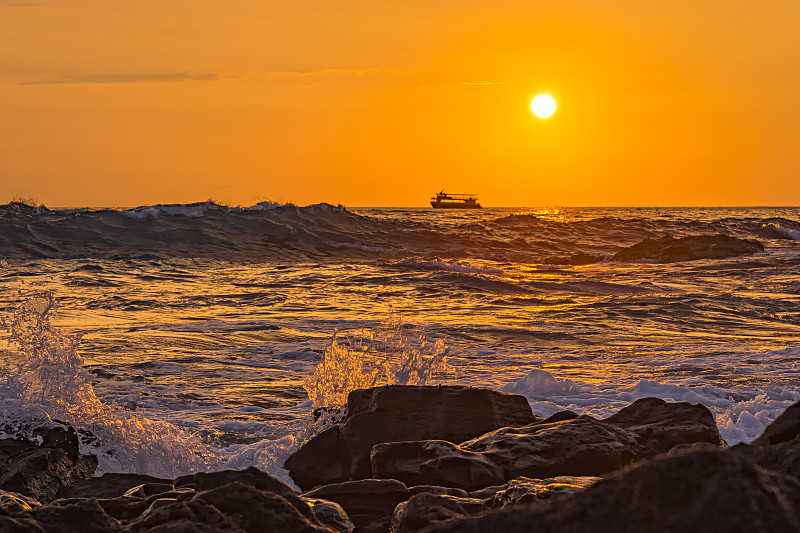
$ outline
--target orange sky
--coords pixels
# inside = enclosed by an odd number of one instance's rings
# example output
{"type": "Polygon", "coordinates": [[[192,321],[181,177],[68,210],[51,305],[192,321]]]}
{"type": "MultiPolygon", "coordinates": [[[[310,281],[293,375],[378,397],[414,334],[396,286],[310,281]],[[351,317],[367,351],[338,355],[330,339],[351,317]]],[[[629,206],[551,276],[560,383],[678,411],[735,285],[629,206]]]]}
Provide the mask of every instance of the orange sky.
{"type": "Polygon", "coordinates": [[[248,205],[263,200],[342,203],[349,206],[421,206],[437,190],[478,193],[484,206],[689,205],[800,205],[800,47],[796,32],[800,1],[580,1],[366,0],[362,1],[178,0],[90,0],[18,2],[0,1],[0,203],[20,194],[51,206],[121,206],[214,199],[220,203],[248,205]],[[539,93],[551,94],[560,106],[550,119],[537,119],[530,111],[530,100],[539,93]]]}

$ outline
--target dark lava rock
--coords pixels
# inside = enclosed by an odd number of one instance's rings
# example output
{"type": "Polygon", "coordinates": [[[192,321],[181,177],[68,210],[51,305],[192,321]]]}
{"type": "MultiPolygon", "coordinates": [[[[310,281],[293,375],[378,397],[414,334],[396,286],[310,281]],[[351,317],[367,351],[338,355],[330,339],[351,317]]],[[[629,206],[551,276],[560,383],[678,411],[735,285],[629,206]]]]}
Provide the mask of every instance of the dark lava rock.
{"type": "Polygon", "coordinates": [[[309,520],[315,520],[314,514],[306,503],[302,501],[293,489],[278,479],[254,467],[250,467],[240,471],[230,470],[208,473],[198,473],[188,476],[184,476],[175,480],[174,484],[176,488],[192,488],[199,492],[206,491],[237,482],[264,491],[275,493],[291,503],[303,515],[309,520]]]}
{"type": "Polygon", "coordinates": [[[549,478],[562,475],[593,476],[609,473],[629,464],[642,453],[635,434],[616,426],[587,416],[580,416],[575,418],[550,424],[533,424],[520,428],[502,428],[458,445],[440,441],[426,441],[387,443],[375,446],[372,457],[376,476],[387,477],[411,482],[455,487],[473,491],[483,487],[502,484],[515,477],[549,478]]]}
{"type": "MultiPolygon", "coordinates": [[[[575,493],[584,490],[602,478],[591,476],[560,476],[555,478],[541,479],[533,479],[525,477],[516,478],[502,486],[493,488],[498,489],[489,497],[485,499],[485,506],[492,508],[502,508],[524,503],[532,503],[549,499],[558,496],[575,493]]],[[[474,497],[479,494],[470,494],[474,497]]]]}
{"type": "Polygon", "coordinates": [[[395,480],[381,479],[366,479],[326,485],[303,494],[303,498],[318,498],[336,502],[344,509],[350,519],[355,525],[355,533],[386,531],[396,506],[410,497],[410,492],[405,484],[395,480]]]}
{"type": "Polygon", "coordinates": [[[765,445],[786,442],[796,439],[800,434],[800,401],[787,408],[777,419],[767,426],[762,434],[751,443],[754,445],[765,445]]]}
{"type": "Polygon", "coordinates": [[[748,460],[765,468],[782,472],[792,475],[800,479],[800,438],[794,440],[768,445],[761,444],[755,445],[740,444],[730,449],[735,453],[740,454],[748,460]]]}
{"type": "Polygon", "coordinates": [[[683,533],[694,531],[713,533],[800,531],[800,482],[796,477],[754,465],[741,454],[732,450],[706,449],[683,454],[674,454],[641,464],[598,482],[584,491],[569,496],[531,505],[521,505],[471,518],[451,520],[424,530],[430,532],[464,532],[535,531],[539,533],[585,533],[601,531],[648,533],[683,533]]]}
{"type": "Polygon", "coordinates": [[[314,498],[301,497],[301,499],[311,507],[313,513],[320,523],[330,528],[339,533],[350,533],[354,530],[355,526],[341,506],[335,502],[327,500],[314,498]]]}
{"type": "Polygon", "coordinates": [[[244,533],[244,529],[239,526],[215,507],[199,501],[179,501],[172,499],[157,500],[137,519],[129,523],[125,529],[126,533],[193,533],[214,533],[219,532],[244,533]]]}
{"type": "Polygon", "coordinates": [[[40,428],[37,432],[42,439],[41,446],[29,442],[9,439],[0,441],[0,489],[30,496],[43,503],[53,501],[64,486],[82,480],[91,478],[97,466],[97,458],[92,455],[79,455],[78,450],[78,437],[74,430],[70,427],[66,429],[58,428],[40,428]]]}
{"type": "Polygon", "coordinates": [[[597,476],[610,473],[639,460],[651,458],[680,445],[702,442],[720,446],[726,446],[719,433],[713,415],[702,404],[668,403],[656,398],[645,398],[638,401],[605,420],[597,420],[588,416],[578,416],[571,412],[556,413],[552,418],[519,428],[502,428],[457,445],[437,440],[384,443],[373,446],[371,461],[374,477],[396,479],[410,485],[423,484],[453,487],[474,491],[483,487],[502,484],[513,478],[522,476],[540,479],[561,476],[597,476]]]}
{"type": "Polygon", "coordinates": [[[450,442],[437,440],[379,443],[372,448],[371,461],[374,478],[397,479],[408,485],[431,485],[460,488],[466,491],[504,482],[505,473],[503,468],[481,454],[466,450],[450,442]]]}
{"type": "Polygon", "coordinates": [[[113,498],[121,496],[134,487],[144,484],[154,483],[169,484],[171,489],[172,481],[151,476],[126,473],[107,473],[99,477],[93,477],[75,482],[60,489],[57,497],[64,498],[80,497],[85,498],[113,498]]]}
{"type": "Polygon", "coordinates": [[[191,499],[173,498],[156,498],[141,516],[129,523],[126,530],[133,533],[157,531],[172,532],[187,532],[196,531],[205,532],[222,531],[254,533],[268,531],[315,533],[336,533],[333,529],[324,526],[316,519],[307,503],[297,500],[303,509],[274,492],[261,490],[252,485],[235,481],[195,493],[191,499]]]}
{"type": "Polygon", "coordinates": [[[460,442],[502,427],[520,427],[542,419],[533,415],[526,399],[522,396],[481,389],[456,386],[431,387],[425,386],[389,386],[353,391],[348,398],[347,418],[343,423],[317,435],[286,460],[285,465],[294,481],[305,490],[315,486],[346,480],[368,479],[372,476],[369,456],[373,445],[382,443],[433,439],[460,442]]]}
{"type": "Polygon", "coordinates": [[[89,499],[80,499],[66,502],[60,501],[56,503],[35,508],[26,515],[36,522],[45,532],[62,533],[105,533],[119,529],[120,525],[118,521],[106,514],[102,507],[98,504],[97,500],[89,499]]]}
{"type": "Polygon", "coordinates": [[[640,454],[640,447],[634,435],[614,425],[600,421],[588,416],[579,416],[573,419],[551,424],[534,424],[521,428],[504,428],[460,444],[462,449],[482,454],[506,472],[506,480],[521,476],[537,478],[547,478],[561,475],[584,476],[595,476],[611,472],[629,464],[640,454]]]}
{"type": "Polygon", "coordinates": [[[4,491],[0,490],[0,515],[4,512],[9,513],[22,512],[20,511],[30,510],[41,505],[38,501],[33,498],[17,493],[4,491]]]}
{"type": "Polygon", "coordinates": [[[390,526],[390,533],[409,533],[453,519],[479,515],[491,510],[521,504],[543,501],[551,498],[575,493],[586,489],[600,479],[596,477],[578,477],[564,476],[559,478],[545,479],[531,479],[523,477],[517,478],[502,486],[492,487],[463,496],[459,495],[430,493],[418,493],[396,507],[390,526]]]}
{"type": "Polygon", "coordinates": [[[670,236],[654,239],[647,238],[637,244],[624,249],[614,255],[612,259],[618,261],[652,260],[659,263],[666,263],[704,259],[717,259],[763,252],[765,247],[757,241],[741,239],[721,234],[711,235],[689,236],[677,239],[670,236]]]}
{"type": "Polygon", "coordinates": [[[429,526],[446,522],[455,518],[464,518],[479,513],[483,508],[483,500],[466,497],[458,497],[449,495],[426,493],[420,493],[401,503],[397,506],[391,520],[389,529],[390,533],[407,533],[414,532],[429,526]]]}
{"type": "Polygon", "coordinates": [[[719,433],[714,416],[703,404],[677,403],[669,403],[657,398],[643,398],[603,420],[634,433],[642,447],[637,458],[649,458],[668,451],[677,445],[703,442],[721,446],[728,446],[719,433]]]}
{"type": "Polygon", "coordinates": [[[320,524],[307,504],[298,498],[294,503],[275,493],[262,490],[237,481],[198,493],[193,500],[212,505],[248,533],[258,533],[264,531],[319,532],[332,530],[320,524]],[[297,504],[300,504],[305,512],[301,513],[297,504]]]}
{"type": "Polygon", "coordinates": [[[425,493],[454,496],[459,497],[469,497],[469,494],[465,490],[451,487],[444,487],[432,485],[416,485],[409,488],[411,495],[425,493]]]}

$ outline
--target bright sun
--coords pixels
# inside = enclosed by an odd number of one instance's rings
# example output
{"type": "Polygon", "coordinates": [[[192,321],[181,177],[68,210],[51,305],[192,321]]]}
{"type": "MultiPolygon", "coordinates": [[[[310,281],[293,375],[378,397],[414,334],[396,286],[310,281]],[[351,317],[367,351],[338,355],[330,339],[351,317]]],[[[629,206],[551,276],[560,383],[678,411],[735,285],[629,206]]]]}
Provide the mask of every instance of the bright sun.
{"type": "Polygon", "coordinates": [[[556,108],[556,103],[554,99],[547,95],[539,95],[532,100],[531,109],[535,115],[540,118],[546,118],[552,115],[556,108]]]}

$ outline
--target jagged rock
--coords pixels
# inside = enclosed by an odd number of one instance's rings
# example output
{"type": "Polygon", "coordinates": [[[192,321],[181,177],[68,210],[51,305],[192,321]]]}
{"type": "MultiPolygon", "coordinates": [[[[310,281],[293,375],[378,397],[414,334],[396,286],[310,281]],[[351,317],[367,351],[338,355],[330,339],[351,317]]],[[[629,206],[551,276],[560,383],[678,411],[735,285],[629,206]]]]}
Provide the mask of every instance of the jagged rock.
{"type": "Polygon", "coordinates": [[[800,531],[800,480],[787,474],[762,468],[749,462],[742,454],[716,448],[669,455],[633,467],[573,495],[531,505],[521,505],[471,518],[452,520],[428,529],[428,533],[439,532],[458,533],[496,531],[522,531],[535,529],[536,533],[585,533],[601,531],[648,533],[681,533],[696,531],[727,533],[765,531],[800,531]]]}
{"type": "Polygon", "coordinates": [[[244,529],[236,524],[215,507],[203,502],[193,500],[187,501],[170,500],[156,500],[139,518],[127,524],[126,533],[142,533],[154,531],[160,533],[214,533],[219,532],[244,533],[244,529]]]}
{"type": "Polygon", "coordinates": [[[408,533],[418,531],[423,528],[457,518],[463,518],[480,512],[483,508],[484,500],[465,497],[460,497],[442,494],[420,493],[413,496],[406,501],[399,504],[396,508],[391,520],[389,529],[390,533],[408,533]]]}
{"type": "Polygon", "coordinates": [[[310,506],[315,516],[321,524],[326,526],[339,533],[350,533],[354,530],[355,526],[341,506],[335,502],[328,500],[313,498],[302,497],[300,498],[310,506]]]}
{"type": "Polygon", "coordinates": [[[555,478],[541,479],[534,479],[523,477],[515,478],[503,486],[497,487],[497,491],[485,500],[484,505],[490,508],[501,508],[524,503],[532,503],[549,499],[558,496],[575,493],[584,490],[601,479],[593,476],[560,476],[555,478]]]}
{"type": "Polygon", "coordinates": [[[303,494],[304,498],[319,498],[333,501],[339,504],[345,511],[350,519],[355,525],[354,533],[386,531],[396,506],[410,497],[410,492],[405,484],[395,480],[381,479],[367,479],[333,484],[320,487],[303,494]]]}
{"type": "Polygon", "coordinates": [[[28,510],[41,505],[38,501],[33,498],[17,493],[4,491],[0,490],[0,512],[8,512],[13,513],[28,510]]]}
{"type": "Polygon", "coordinates": [[[741,239],[721,234],[715,235],[703,235],[678,238],[667,236],[657,239],[646,238],[642,242],[624,249],[614,255],[612,259],[616,261],[633,261],[645,259],[653,260],[659,263],[666,263],[704,259],[718,259],[762,252],[765,248],[758,241],[741,239]]]}
{"type": "Polygon", "coordinates": [[[235,482],[254,487],[260,490],[274,493],[285,499],[292,505],[308,520],[315,521],[315,517],[309,506],[303,502],[292,488],[276,478],[253,467],[240,471],[228,470],[209,473],[198,473],[188,476],[184,476],[175,480],[174,484],[175,488],[192,488],[199,492],[214,489],[235,482]]]}
{"type": "Polygon", "coordinates": [[[291,502],[274,492],[262,490],[236,481],[197,493],[193,500],[212,505],[222,512],[248,533],[259,533],[263,531],[320,532],[333,532],[330,528],[325,527],[320,524],[307,504],[295,496],[297,502],[291,502]],[[300,512],[300,505],[303,510],[309,512],[300,512]]]}
{"type": "Polygon", "coordinates": [[[46,533],[106,533],[118,530],[120,526],[119,522],[105,513],[96,500],[90,499],[81,499],[73,501],[58,501],[53,504],[37,507],[25,514],[39,525],[46,533]]]}
{"type": "Polygon", "coordinates": [[[507,427],[460,444],[462,449],[481,454],[506,472],[506,480],[521,476],[537,478],[547,478],[561,475],[592,476],[611,472],[631,463],[638,454],[640,447],[634,435],[614,425],[600,421],[588,416],[580,416],[573,419],[549,424],[535,424],[516,429],[507,427]]]}
{"type": "Polygon", "coordinates": [[[787,408],[777,419],[767,426],[762,434],[751,443],[754,445],[765,445],[786,442],[796,439],[800,434],[800,401],[787,408]]]}
{"type": "Polygon", "coordinates": [[[89,478],[93,475],[97,465],[97,458],[92,455],[79,455],[78,450],[78,438],[73,428],[64,429],[57,428],[40,428],[36,432],[43,440],[39,446],[29,442],[8,439],[0,441],[0,489],[24,494],[44,503],[52,501],[64,486],[77,481],[89,478]]]}
{"type": "Polygon", "coordinates": [[[303,490],[307,490],[316,486],[349,480],[350,463],[351,459],[343,450],[340,441],[340,425],[334,425],[318,434],[308,441],[285,461],[284,467],[288,470],[294,482],[303,490]]]}
{"type": "Polygon", "coordinates": [[[97,500],[98,504],[102,507],[105,513],[118,520],[125,521],[129,521],[135,519],[140,516],[149,508],[153,501],[163,498],[160,494],[148,499],[137,497],[124,496],[108,499],[101,499],[97,500]]]}
{"type": "Polygon", "coordinates": [[[634,433],[642,447],[637,458],[649,458],[668,451],[677,445],[704,442],[720,446],[728,446],[719,434],[714,416],[703,404],[677,403],[669,403],[657,398],[643,398],[604,420],[634,433]]]}
{"type": "Polygon", "coordinates": [[[315,486],[347,480],[367,479],[372,475],[369,457],[372,446],[381,443],[433,439],[460,442],[502,427],[520,427],[542,419],[533,415],[527,401],[523,396],[501,393],[492,390],[453,386],[434,387],[422,386],[389,386],[353,391],[348,397],[347,419],[343,423],[316,436],[286,460],[285,466],[296,484],[305,490],[315,486]]]}
{"type": "Polygon", "coordinates": [[[261,490],[253,486],[238,481],[234,481],[194,494],[193,498],[183,501],[177,498],[160,498],[153,501],[146,511],[128,525],[127,531],[134,533],[149,531],[185,532],[196,531],[206,532],[221,531],[255,533],[265,531],[276,531],[296,533],[335,533],[333,529],[321,525],[305,502],[298,500],[306,512],[302,513],[294,504],[272,491],[261,490]]]}
{"type": "Polygon", "coordinates": [[[409,484],[426,484],[455,487],[473,491],[488,486],[502,484],[514,477],[549,478],[560,476],[596,476],[609,473],[638,460],[647,459],[666,452],[675,446],[699,442],[727,446],[718,431],[713,415],[701,404],[670,403],[654,398],[646,398],[637,401],[609,418],[601,420],[567,411],[558,413],[547,419],[519,428],[502,428],[457,445],[440,441],[421,441],[386,443],[374,446],[371,457],[374,477],[397,479],[409,484]]]}
{"type": "Polygon", "coordinates": [[[520,428],[502,428],[458,445],[441,441],[424,441],[385,443],[374,447],[372,457],[375,477],[400,479],[409,483],[457,487],[471,491],[484,487],[502,484],[515,477],[549,478],[563,475],[580,476],[594,476],[609,473],[629,464],[640,455],[642,449],[634,434],[615,425],[585,416],[548,424],[536,423],[520,428]]]}
{"type": "Polygon", "coordinates": [[[469,497],[469,494],[465,490],[457,488],[431,485],[418,485],[409,487],[410,494],[413,495],[423,493],[454,496],[459,497],[469,497]]]}
{"type": "Polygon", "coordinates": [[[132,488],[145,484],[153,483],[172,484],[172,480],[157,478],[152,476],[126,473],[107,473],[101,476],[77,481],[60,489],[58,494],[58,498],[70,498],[74,497],[91,498],[115,498],[124,494],[132,488]]]}
{"type": "Polygon", "coordinates": [[[4,533],[43,533],[45,530],[31,518],[5,516],[0,513],[0,530],[4,533]]]}
{"type": "Polygon", "coordinates": [[[735,453],[740,454],[748,460],[762,467],[792,475],[800,479],[800,439],[793,439],[795,440],[768,445],[763,444],[753,445],[740,444],[730,449],[735,453]]]}
{"type": "Polygon", "coordinates": [[[504,469],[481,454],[466,450],[452,443],[438,440],[399,442],[378,444],[373,447],[370,459],[374,478],[398,479],[408,485],[433,485],[459,488],[467,491],[503,482],[505,478],[504,469]]]}

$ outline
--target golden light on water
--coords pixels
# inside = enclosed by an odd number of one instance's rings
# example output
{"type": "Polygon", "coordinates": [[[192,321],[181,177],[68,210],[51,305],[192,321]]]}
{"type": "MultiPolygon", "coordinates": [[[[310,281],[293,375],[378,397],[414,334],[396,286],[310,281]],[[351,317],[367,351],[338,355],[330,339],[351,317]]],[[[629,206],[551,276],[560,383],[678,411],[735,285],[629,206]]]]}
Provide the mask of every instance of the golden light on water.
{"type": "Polygon", "coordinates": [[[547,95],[540,95],[535,97],[531,104],[531,109],[536,116],[540,118],[546,118],[552,115],[556,108],[556,103],[554,99],[547,95]]]}

